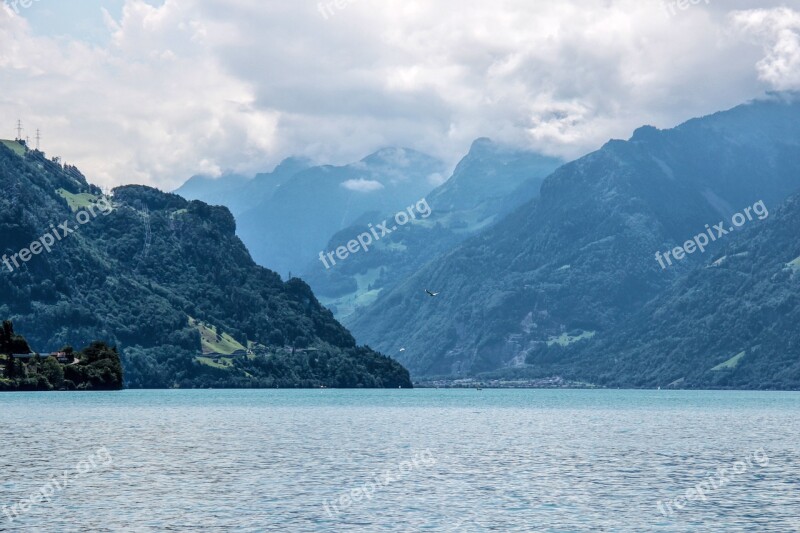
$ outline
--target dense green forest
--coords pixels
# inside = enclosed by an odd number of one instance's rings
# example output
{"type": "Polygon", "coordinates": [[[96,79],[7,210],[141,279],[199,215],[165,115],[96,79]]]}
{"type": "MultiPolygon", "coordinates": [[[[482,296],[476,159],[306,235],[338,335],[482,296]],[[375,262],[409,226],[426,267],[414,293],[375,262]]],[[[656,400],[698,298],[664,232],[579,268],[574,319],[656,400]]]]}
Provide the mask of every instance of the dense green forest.
{"type": "Polygon", "coordinates": [[[256,265],[235,233],[236,226],[230,211],[142,186],[130,186],[115,188],[112,199],[106,197],[75,168],[44,157],[43,153],[29,149],[20,155],[0,144],[0,254],[11,256],[67,220],[73,231],[53,245],[51,252],[38,254],[11,271],[3,266],[0,272],[0,315],[12,318],[18,330],[42,353],[67,345],[86,345],[100,338],[119,348],[128,387],[411,387],[408,372],[396,362],[366,347],[358,347],[353,337],[321,306],[308,286],[299,279],[282,280],[276,273],[256,265]],[[223,362],[202,339],[199,322],[245,349],[226,355],[223,362]],[[82,212],[92,210],[97,214],[80,226],[76,221],[82,212]],[[105,212],[97,208],[108,202],[114,208],[105,212]]]}
{"type": "Polygon", "coordinates": [[[120,358],[115,348],[108,347],[104,342],[94,342],[77,353],[69,346],[62,348],[65,360],[59,361],[56,356],[35,354],[26,358],[13,356],[17,354],[30,354],[31,350],[25,338],[16,334],[10,321],[4,321],[0,333],[0,391],[103,390],[117,390],[123,388],[123,373],[120,358]]]}

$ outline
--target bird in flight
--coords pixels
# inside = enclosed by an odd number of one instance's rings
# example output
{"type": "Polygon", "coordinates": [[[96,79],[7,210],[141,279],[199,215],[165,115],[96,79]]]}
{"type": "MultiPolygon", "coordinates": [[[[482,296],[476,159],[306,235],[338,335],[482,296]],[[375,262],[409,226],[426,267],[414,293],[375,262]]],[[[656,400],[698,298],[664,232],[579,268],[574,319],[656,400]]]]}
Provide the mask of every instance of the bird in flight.
{"type": "Polygon", "coordinates": [[[425,291],[429,296],[434,297],[438,296],[440,293],[438,292],[434,293],[427,289],[425,289],[425,291]]]}

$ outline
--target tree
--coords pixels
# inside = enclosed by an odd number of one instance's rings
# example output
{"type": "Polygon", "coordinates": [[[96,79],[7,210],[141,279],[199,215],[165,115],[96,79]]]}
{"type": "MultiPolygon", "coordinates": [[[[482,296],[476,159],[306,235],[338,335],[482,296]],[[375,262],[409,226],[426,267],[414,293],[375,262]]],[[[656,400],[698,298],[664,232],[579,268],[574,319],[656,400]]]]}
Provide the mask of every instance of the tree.
{"type": "Polygon", "coordinates": [[[5,320],[2,324],[2,330],[0,333],[0,353],[12,354],[15,353],[30,353],[31,350],[26,340],[22,337],[14,333],[13,325],[11,321],[5,320]]]}
{"type": "Polygon", "coordinates": [[[8,379],[14,379],[16,375],[15,369],[14,358],[9,354],[7,354],[5,364],[5,377],[8,379]]]}
{"type": "Polygon", "coordinates": [[[42,363],[40,372],[54,388],[60,388],[64,381],[64,371],[62,367],[54,357],[49,357],[42,363]]]}
{"type": "Polygon", "coordinates": [[[9,320],[4,320],[2,324],[2,331],[0,331],[0,352],[7,353],[11,353],[10,349],[11,345],[11,340],[13,336],[13,325],[9,320]]]}

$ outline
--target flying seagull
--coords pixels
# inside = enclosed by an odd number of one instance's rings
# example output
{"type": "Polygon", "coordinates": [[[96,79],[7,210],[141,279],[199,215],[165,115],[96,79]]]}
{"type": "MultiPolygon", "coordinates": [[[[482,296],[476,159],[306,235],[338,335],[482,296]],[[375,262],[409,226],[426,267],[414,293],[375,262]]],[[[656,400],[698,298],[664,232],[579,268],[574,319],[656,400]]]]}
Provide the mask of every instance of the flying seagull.
{"type": "Polygon", "coordinates": [[[429,296],[434,297],[438,296],[440,293],[438,292],[434,293],[427,289],[425,289],[425,291],[429,296]]]}

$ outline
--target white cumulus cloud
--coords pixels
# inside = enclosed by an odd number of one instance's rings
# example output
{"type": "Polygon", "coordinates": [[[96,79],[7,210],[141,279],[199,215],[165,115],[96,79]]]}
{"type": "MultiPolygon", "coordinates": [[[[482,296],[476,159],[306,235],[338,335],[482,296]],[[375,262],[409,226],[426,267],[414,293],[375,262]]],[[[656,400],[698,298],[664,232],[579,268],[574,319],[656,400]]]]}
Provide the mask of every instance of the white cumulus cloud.
{"type": "Polygon", "coordinates": [[[795,90],[800,89],[800,12],[782,6],[783,8],[764,9],[736,12],[731,15],[733,21],[744,33],[750,35],[763,45],[766,56],[756,64],[760,78],[779,90],[795,90]]]}
{"type": "Polygon", "coordinates": [[[353,179],[347,180],[341,183],[342,187],[348,190],[365,193],[380,190],[384,188],[384,185],[378,181],[360,178],[358,179],[353,179]]]}

